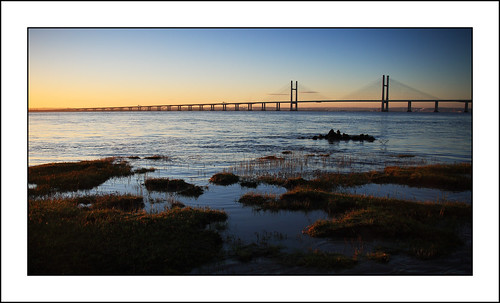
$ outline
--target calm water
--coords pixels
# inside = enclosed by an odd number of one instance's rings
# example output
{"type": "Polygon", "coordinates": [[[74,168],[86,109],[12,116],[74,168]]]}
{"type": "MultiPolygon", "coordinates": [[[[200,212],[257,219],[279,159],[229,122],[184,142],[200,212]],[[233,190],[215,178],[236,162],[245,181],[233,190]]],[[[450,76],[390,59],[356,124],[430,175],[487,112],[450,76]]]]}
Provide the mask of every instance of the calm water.
{"type": "Polygon", "coordinates": [[[435,162],[471,161],[471,114],[442,113],[312,112],[215,112],[205,111],[201,112],[129,112],[93,113],[29,113],[29,165],[33,165],[51,162],[95,159],[107,156],[147,156],[155,154],[167,155],[179,163],[196,163],[219,168],[234,164],[240,161],[289,150],[307,153],[331,153],[355,157],[361,162],[372,162],[374,156],[379,164],[397,154],[410,154],[435,162]],[[372,143],[348,142],[329,144],[325,141],[298,139],[319,134],[326,134],[331,128],[349,134],[371,134],[378,140],[372,143]]]}
{"type": "MultiPolygon", "coordinates": [[[[228,239],[252,242],[264,240],[285,245],[288,250],[316,248],[348,254],[360,249],[358,244],[311,238],[302,234],[303,228],[328,215],[320,211],[306,213],[282,211],[276,213],[255,211],[238,203],[238,198],[246,192],[253,191],[279,194],[285,192],[283,188],[261,185],[255,190],[234,185],[226,187],[208,184],[208,179],[215,173],[230,169],[239,174],[277,172],[288,174],[314,175],[316,170],[341,171],[364,171],[383,168],[388,165],[423,164],[450,162],[470,162],[472,158],[471,115],[455,113],[303,112],[246,111],[234,112],[156,112],[77,113],[29,113],[29,165],[57,162],[89,160],[112,156],[138,156],[142,159],[128,161],[135,167],[155,167],[156,171],[148,174],[110,180],[95,189],[77,194],[102,193],[125,193],[140,194],[145,197],[146,210],[152,212],[163,210],[173,198],[187,205],[224,209],[229,216],[224,236],[228,239]],[[207,187],[204,194],[197,198],[187,198],[165,193],[148,192],[142,184],[147,177],[182,178],[188,182],[207,187]],[[331,144],[324,140],[310,140],[312,136],[327,133],[331,128],[351,135],[368,134],[376,138],[376,142],[339,142],[331,144]],[[275,155],[286,159],[277,163],[258,162],[256,158],[275,155]],[[169,160],[147,160],[142,158],[153,155],[169,156],[169,160]],[[412,155],[404,158],[398,155],[412,155]]],[[[351,192],[418,200],[442,201],[446,200],[471,202],[471,192],[456,193],[396,186],[369,185],[345,190],[351,192]]],[[[469,273],[471,265],[461,253],[445,262],[441,261],[431,267],[406,260],[395,261],[388,267],[380,266],[375,270],[381,273],[469,273]]],[[[241,273],[258,273],[260,269],[238,268],[234,270],[241,273]]],[[[231,273],[227,267],[208,270],[231,273]]],[[[363,250],[378,243],[363,243],[363,250]]],[[[355,270],[363,270],[363,265],[355,270]]]]}

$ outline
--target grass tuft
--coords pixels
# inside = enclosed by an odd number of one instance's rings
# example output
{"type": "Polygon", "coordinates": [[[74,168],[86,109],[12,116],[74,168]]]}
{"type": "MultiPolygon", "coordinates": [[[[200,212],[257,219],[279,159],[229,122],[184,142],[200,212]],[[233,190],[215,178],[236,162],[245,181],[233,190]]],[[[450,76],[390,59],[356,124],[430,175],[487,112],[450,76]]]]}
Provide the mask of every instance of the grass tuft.
{"type": "Polygon", "coordinates": [[[135,174],[142,174],[150,172],[153,172],[157,169],[153,168],[139,168],[141,169],[137,169],[132,172],[135,174]]]}
{"type": "Polygon", "coordinates": [[[196,267],[219,258],[223,241],[217,231],[205,228],[213,222],[222,222],[227,220],[227,214],[221,211],[186,207],[182,208],[175,208],[156,214],[147,214],[143,212],[126,212],[118,208],[108,207],[114,203],[104,200],[114,200],[119,201],[132,200],[129,196],[103,196],[99,197],[73,198],[64,199],[58,198],[28,200],[28,275],[138,275],[187,273],[196,267]],[[104,206],[83,208],[77,207],[80,202],[94,201],[95,205],[104,206]]]}
{"type": "Polygon", "coordinates": [[[259,181],[267,184],[274,185],[283,186],[287,188],[292,188],[297,185],[305,186],[318,189],[327,190],[331,190],[341,186],[348,187],[361,185],[370,183],[385,184],[397,184],[415,187],[423,187],[457,191],[472,190],[472,164],[464,163],[457,164],[440,164],[421,166],[398,167],[394,166],[387,167],[381,172],[376,171],[346,174],[336,173],[321,173],[316,178],[309,180],[305,180],[301,178],[283,178],[280,176],[266,175],[258,178],[259,181]]]}
{"type": "Polygon", "coordinates": [[[37,185],[35,188],[29,188],[28,192],[30,196],[37,196],[55,193],[56,192],[64,192],[91,189],[103,183],[109,179],[115,177],[120,177],[132,175],[132,167],[125,161],[119,161],[115,158],[107,158],[99,160],[75,162],[54,163],[28,167],[28,182],[37,185]]]}
{"type": "Polygon", "coordinates": [[[229,185],[237,183],[239,180],[239,176],[235,175],[232,173],[227,172],[223,172],[221,173],[217,173],[212,176],[209,180],[209,182],[219,185],[229,185]]]}
{"type": "Polygon", "coordinates": [[[197,197],[204,193],[202,187],[198,186],[188,183],[181,179],[157,178],[145,179],[145,185],[148,190],[164,192],[175,192],[181,195],[188,196],[197,197]]]}

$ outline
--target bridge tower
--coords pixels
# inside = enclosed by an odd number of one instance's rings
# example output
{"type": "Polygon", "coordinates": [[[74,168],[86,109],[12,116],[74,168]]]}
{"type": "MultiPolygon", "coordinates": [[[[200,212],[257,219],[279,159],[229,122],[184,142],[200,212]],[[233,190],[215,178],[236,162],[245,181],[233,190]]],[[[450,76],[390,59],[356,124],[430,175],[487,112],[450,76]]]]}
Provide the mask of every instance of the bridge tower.
{"type": "Polygon", "coordinates": [[[298,109],[298,81],[296,81],[295,88],[293,88],[293,79],[291,82],[291,88],[290,105],[290,111],[297,111],[298,109]],[[293,101],[293,92],[295,89],[295,101],[293,101]]]}
{"type": "Polygon", "coordinates": [[[386,80],[386,76],[384,75],[383,74],[382,89],[382,98],[381,111],[384,112],[388,112],[389,108],[388,103],[389,105],[389,75],[387,75],[387,82],[386,80]]]}

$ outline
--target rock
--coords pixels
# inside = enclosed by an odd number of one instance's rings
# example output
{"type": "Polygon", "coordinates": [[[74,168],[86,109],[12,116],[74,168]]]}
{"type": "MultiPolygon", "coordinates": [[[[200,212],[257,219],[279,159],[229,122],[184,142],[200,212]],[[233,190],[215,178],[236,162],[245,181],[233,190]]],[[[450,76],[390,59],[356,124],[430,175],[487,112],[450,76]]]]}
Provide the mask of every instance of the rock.
{"type": "Polygon", "coordinates": [[[339,129],[335,132],[332,128],[325,136],[321,134],[317,136],[313,136],[312,139],[315,140],[322,139],[326,139],[330,142],[337,141],[346,141],[350,140],[357,141],[365,141],[372,142],[376,139],[374,137],[366,134],[354,135],[349,135],[345,133],[341,133],[339,129]]]}

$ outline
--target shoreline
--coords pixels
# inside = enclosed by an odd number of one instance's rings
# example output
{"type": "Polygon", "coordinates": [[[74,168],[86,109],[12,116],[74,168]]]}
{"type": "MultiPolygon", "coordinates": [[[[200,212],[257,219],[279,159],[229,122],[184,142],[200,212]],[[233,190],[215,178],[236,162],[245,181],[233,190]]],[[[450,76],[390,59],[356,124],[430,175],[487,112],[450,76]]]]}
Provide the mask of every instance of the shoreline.
{"type": "MultiPolygon", "coordinates": [[[[292,251],[283,250],[283,248],[280,248],[280,243],[286,243],[292,240],[293,235],[283,234],[279,230],[268,230],[275,233],[271,235],[264,234],[259,237],[257,233],[257,239],[253,240],[249,239],[243,240],[237,238],[231,239],[223,239],[225,247],[224,254],[229,254],[222,259],[220,259],[211,265],[207,264],[200,267],[197,267],[185,274],[238,274],[238,272],[231,272],[238,268],[242,274],[275,274],[279,273],[292,274],[311,274],[325,273],[321,268],[325,266],[326,262],[330,265],[331,260],[335,260],[339,257],[334,254],[319,254],[315,253],[311,255],[308,253],[304,255],[303,253],[299,254],[292,251]],[[272,260],[276,257],[279,259],[287,260],[284,265],[272,260]],[[322,265],[310,265],[312,264],[324,264],[322,265]],[[295,266],[299,264],[303,264],[298,267],[295,266]],[[266,272],[266,266],[269,266],[266,272]],[[236,266],[237,263],[241,264],[236,266]]],[[[380,273],[399,274],[402,268],[395,267],[391,268],[395,263],[406,259],[405,254],[397,251],[387,254],[387,252],[380,252],[380,255],[373,255],[374,258],[382,258],[379,261],[371,260],[372,251],[376,248],[371,244],[369,239],[365,239],[364,241],[355,245],[354,250],[349,254],[355,254],[347,257],[352,259],[344,259],[334,262],[348,262],[340,268],[332,262],[331,269],[326,271],[327,274],[350,274],[354,273],[361,274],[376,274],[376,272],[363,272],[362,268],[368,266],[366,270],[370,268],[369,264],[376,265],[377,271],[380,273]],[[384,257],[394,261],[385,261],[384,257]]],[[[158,195],[154,195],[152,199],[159,199],[159,208],[151,208],[151,212],[155,209],[160,215],[163,211],[168,211],[174,209],[174,205],[179,205],[177,207],[192,207],[197,204],[198,198],[190,198],[177,200],[182,196],[169,194],[166,196],[158,195]],[[167,197],[171,197],[173,199],[166,202],[160,202],[167,197]],[[162,205],[165,205],[164,210],[162,210],[162,205]],[[174,202],[176,201],[183,201],[181,202],[174,202]]],[[[221,232],[227,236],[225,237],[232,236],[230,237],[238,236],[232,230],[239,221],[233,221],[236,219],[230,219],[237,214],[243,212],[241,215],[237,215],[237,218],[244,218],[246,217],[245,213],[254,212],[251,207],[241,205],[240,207],[238,202],[232,206],[220,207],[221,206],[215,208],[218,209],[224,210],[228,213],[229,221],[229,226],[225,228],[219,227],[221,232]]],[[[208,195],[212,196],[216,199],[217,196],[222,197],[218,193],[223,193],[229,191],[241,196],[242,191],[238,190],[234,192],[236,184],[234,185],[228,184],[235,181],[233,180],[227,184],[221,185],[213,184],[207,187],[202,195],[208,195]]],[[[361,201],[368,198],[372,199],[372,196],[362,196],[354,195],[355,199],[361,201]]],[[[342,251],[342,244],[335,244],[330,249],[338,250],[342,251]]],[[[280,217],[279,213],[275,215],[266,211],[262,212],[260,216],[261,216],[267,213],[267,216],[271,215],[271,217],[276,216],[280,217]]],[[[462,272],[458,274],[468,274],[469,270],[460,267],[462,272]]],[[[420,273],[423,274],[431,272],[433,271],[429,268],[420,273]]],[[[426,265],[425,260],[414,263],[423,265],[426,265]]],[[[467,255],[469,245],[465,245],[465,255],[467,255]]],[[[292,193],[294,189],[287,189],[285,193],[289,192],[292,193]]],[[[466,235],[464,239],[466,242],[471,244],[466,235]]],[[[297,213],[292,211],[295,216],[300,215],[300,211],[297,213]]],[[[147,179],[148,172],[145,172],[144,178],[147,179]]],[[[252,188],[247,188],[246,192],[252,191],[252,188]]],[[[206,204],[205,207],[211,207],[211,204],[206,204]]],[[[319,198],[315,198],[311,201],[315,201],[319,198]]],[[[326,192],[326,197],[330,197],[326,192]]],[[[146,195],[141,199],[141,200],[145,199],[146,195]]],[[[297,201],[301,203],[302,199],[297,201]]],[[[324,241],[322,239],[318,244],[324,241]]],[[[421,203],[419,202],[410,202],[413,203],[421,203]]],[[[277,187],[281,185],[273,185],[277,187]]],[[[374,198],[378,200],[382,198],[374,198]]],[[[199,207],[203,207],[203,205],[199,205],[199,207]]],[[[217,227],[214,231],[218,231],[217,227]]],[[[267,185],[262,188],[267,188],[267,185]]],[[[451,274],[449,273],[441,273],[444,274],[451,274]]],[[[229,197],[228,203],[231,199],[229,197]]],[[[241,188],[244,188],[242,184],[241,188]]],[[[232,197],[234,194],[230,194],[232,197]]],[[[326,246],[321,247],[326,248],[326,246]]]]}

